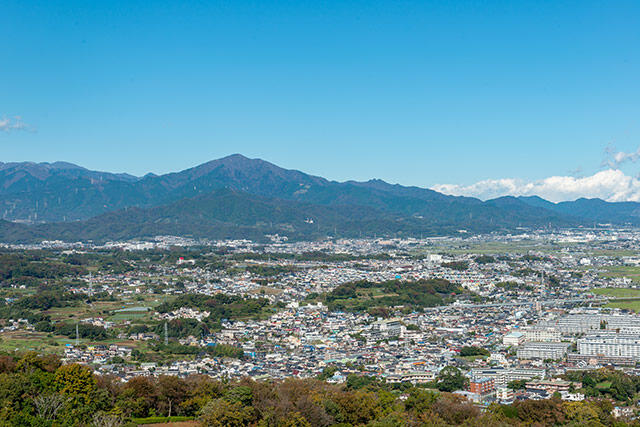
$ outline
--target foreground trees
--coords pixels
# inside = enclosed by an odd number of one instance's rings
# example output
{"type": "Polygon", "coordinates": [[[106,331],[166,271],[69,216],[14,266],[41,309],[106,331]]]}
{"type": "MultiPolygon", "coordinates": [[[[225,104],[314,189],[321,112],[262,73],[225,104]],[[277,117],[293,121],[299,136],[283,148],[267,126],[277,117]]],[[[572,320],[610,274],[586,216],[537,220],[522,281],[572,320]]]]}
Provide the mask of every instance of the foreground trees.
{"type": "MultiPolygon", "coordinates": [[[[288,379],[281,381],[257,382],[248,379],[234,382],[222,382],[200,375],[181,378],[171,376],[149,377],[136,377],[125,383],[114,377],[93,375],[89,368],[77,364],[61,365],[56,357],[28,353],[19,357],[0,355],[0,426],[122,426],[133,418],[177,416],[191,417],[205,426],[323,427],[334,426],[500,426],[559,425],[621,426],[625,424],[611,416],[613,407],[609,399],[580,402],[564,402],[557,398],[539,401],[519,401],[511,405],[492,405],[483,411],[457,394],[415,387],[407,384],[391,385],[381,381],[350,381],[343,385],[328,384],[316,379],[288,379]]],[[[446,369],[439,376],[440,388],[459,387],[464,377],[455,369],[446,369]]],[[[625,384],[635,381],[619,372],[597,372],[583,376],[617,376],[620,383],[625,384]]]]}

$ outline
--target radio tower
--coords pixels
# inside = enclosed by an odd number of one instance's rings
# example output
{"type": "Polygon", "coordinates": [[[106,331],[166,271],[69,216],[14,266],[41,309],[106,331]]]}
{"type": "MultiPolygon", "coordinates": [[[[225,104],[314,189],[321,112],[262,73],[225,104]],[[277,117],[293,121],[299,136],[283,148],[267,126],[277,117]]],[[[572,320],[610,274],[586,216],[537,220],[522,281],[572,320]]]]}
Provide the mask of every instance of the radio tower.
{"type": "Polygon", "coordinates": [[[168,329],[167,322],[165,322],[164,327],[164,344],[167,345],[168,345],[168,329]]]}
{"type": "Polygon", "coordinates": [[[78,323],[76,323],[76,338],[75,343],[76,347],[79,346],[79,332],[78,323]]]}

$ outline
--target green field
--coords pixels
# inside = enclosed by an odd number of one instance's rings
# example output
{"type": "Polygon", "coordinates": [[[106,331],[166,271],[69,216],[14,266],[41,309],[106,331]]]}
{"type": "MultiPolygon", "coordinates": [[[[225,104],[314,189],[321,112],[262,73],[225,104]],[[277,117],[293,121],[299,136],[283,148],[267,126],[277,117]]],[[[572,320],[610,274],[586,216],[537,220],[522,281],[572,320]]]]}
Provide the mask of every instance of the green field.
{"type": "Polygon", "coordinates": [[[116,322],[128,320],[132,321],[135,320],[139,321],[144,319],[151,320],[151,312],[132,311],[134,312],[119,312],[112,315],[108,317],[108,320],[116,322]]]}
{"type": "Polygon", "coordinates": [[[636,312],[640,312],[640,301],[621,301],[617,302],[613,302],[609,303],[604,306],[606,308],[614,308],[630,310],[636,312]]]}
{"type": "Polygon", "coordinates": [[[548,253],[553,253],[561,251],[564,247],[556,245],[543,244],[539,242],[529,241],[523,241],[519,242],[512,242],[508,243],[502,242],[490,242],[461,244],[441,243],[435,243],[433,246],[421,248],[416,252],[419,254],[423,253],[444,252],[454,254],[502,254],[506,253],[515,254],[526,254],[533,250],[548,253]]]}
{"type": "Polygon", "coordinates": [[[610,266],[605,268],[605,272],[600,273],[600,276],[606,278],[628,278],[632,280],[637,283],[640,283],[640,267],[636,266],[610,266]]]}
{"type": "Polygon", "coordinates": [[[611,301],[603,307],[607,308],[613,308],[631,310],[636,312],[640,312],[640,289],[632,288],[594,288],[590,290],[593,294],[621,300],[617,301],[611,301]],[[623,300],[625,299],[639,299],[637,300],[623,300]]]}
{"type": "Polygon", "coordinates": [[[594,249],[587,252],[593,256],[600,256],[619,257],[632,256],[639,255],[637,251],[621,249],[594,249]]]}
{"type": "Polygon", "coordinates": [[[16,351],[32,351],[54,353],[59,354],[63,353],[65,344],[73,343],[74,340],[59,336],[48,336],[48,334],[39,332],[32,332],[21,330],[2,333],[0,336],[0,351],[12,353],[16,351]]]}
{"type": "Polygon", "coordinates": [[[620,298],[640,298],[640,289],[632,288],[595,288],[590,291],[595,294],[609,297],[620,298]]]}

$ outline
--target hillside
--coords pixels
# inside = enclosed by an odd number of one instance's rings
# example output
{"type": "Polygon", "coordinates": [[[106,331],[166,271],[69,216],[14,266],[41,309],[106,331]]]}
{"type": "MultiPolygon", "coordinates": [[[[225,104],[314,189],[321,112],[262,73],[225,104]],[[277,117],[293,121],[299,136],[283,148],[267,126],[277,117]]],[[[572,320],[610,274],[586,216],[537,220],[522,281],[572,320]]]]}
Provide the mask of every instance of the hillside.
{"type": "Polygon", "coordinates": [[[281,234],[293,239],[313,239],[327,236],[370,237],[385,235],[420,235],[429,236],[457,233],[459,227],[464,226],[471,232],[486,232],[498,229],[493,223],[494,219],[478,215],[476,220],[467,217],[448,219],[443,217],[443,213],[435,210],[429,218],[408,217],[363,206],[346,205],[330,206],[256,196],[226,188],[160,206],[149,208],[131,207],[103,214],[85,221],[81,221],[27,225],[6,221],[0,221],[0,241],[25,243],[43,240],[85,241],[90,240],[99,241],[151,237],[159,235],[178,235],[188,237],[217,239],[236,238],[264,240],[266,234],[281,234]]]}

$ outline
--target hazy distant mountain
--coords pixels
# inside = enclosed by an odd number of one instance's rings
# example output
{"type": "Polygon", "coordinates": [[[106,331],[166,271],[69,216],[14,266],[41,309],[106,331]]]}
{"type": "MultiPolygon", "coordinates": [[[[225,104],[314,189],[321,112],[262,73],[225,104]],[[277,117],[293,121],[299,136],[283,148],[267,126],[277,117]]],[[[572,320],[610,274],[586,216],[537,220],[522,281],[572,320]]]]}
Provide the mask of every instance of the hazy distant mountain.
{"type": "Polygon", "coordinates": [[[0,163],[0,215],[3,219],[37,221],[59,221],[89,218],[105,211],[135,204],[142,194],[136,194],[135,189],[138,178],[130,175],[91,171],[73,164],[61,162],[49,163],[40,163],[24,162],[22,163],[0,163]]]}
{"type": "Polygon", "coordinates": [[[632,202],[608,202],[595,198],[593,199],[581,198],[574,201],[566,202],[552,203],[535,196],[533,197],[519,197],[522,201],[533,206],[543,207],[546,209],[565,215],[570,215],[594,222],[603,223],[622,224],[627,223],[635,225],[640,224],[640,203],[632,202]]]}
{"type": "MultiPolygon", "coordinates": [[[[409,236],[428,236],[457,233],[461,227],[471,232],[485,232],[509,229],[513,226],[502,226],[495,216],[479,215],[475,216],[466,212],[459,212],[453,217],[447,217],[437,210],[427,218],[418,216],[409,217],[365,206],[349,205],[322,205],[253,195],[228,188],[224,188],[156,207],[147,208],[131,207],[108,213],[83,221],[29,225],[0,221],[0,242],[30,242],[45,239],[59,239],[68,241],[89,240],[99,241],[161,235],[175,235],[212,238],[248,238],[256,240],[264,239],[267,234],[280,234],[295,239],[310,239],[328,236],[367,237],[390,235],[409,236]]],[[[530,217],[526,224],[533,226],[546,226],[549,215],[546,211],[544,219],[534,223],[530,217]]],[[[561,225],[575,225],[551,213],[556,222],[563,221],[561,225]]]]}
{"type": "Polygon", "coordinates": [[[347,236],[383,234],[422,235],[451,234],[463,229],[473,232],[506,231],[521,227],[562,227],[588,225],[598,222],[640,224],[640,203],[610,203],[597,199],[581,199],[574,202],[552,203],[538,197],[504,197],[484,202],[475,198],[450,196],[428,189],[389,184],[381,180],[337,182],[280,167],[259,159],[252,159],[236,154],[179,172],[160,175],[148,174],[141,178],[130,175],[91,171],[69,163],[0,163],[0,211],[4,220],[49,223],[30,226],[8,222],[0,222],[0,241],[25,241],[43,238],[63,238],[67,240],[128,238],[161,234],[174,234],[216,238],[238,236],[256,238],[268,233],[286,234],[292,237],[308,238],[337,234],[347,236]]]}

